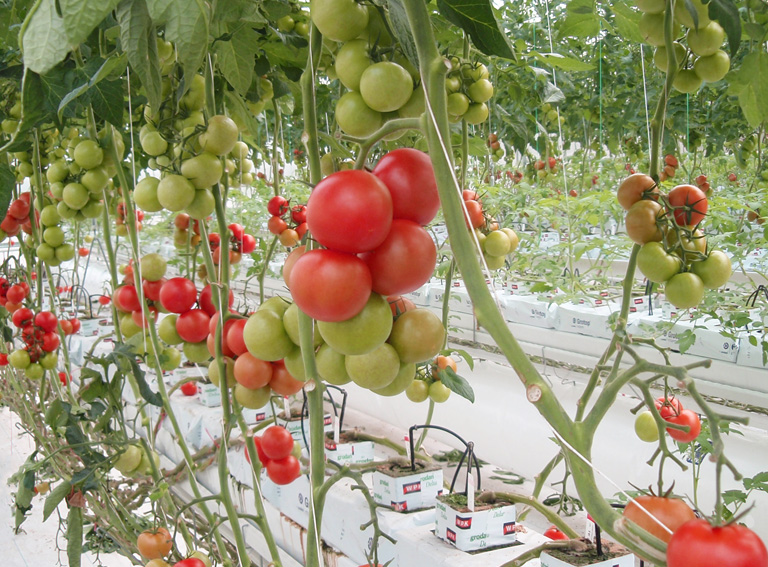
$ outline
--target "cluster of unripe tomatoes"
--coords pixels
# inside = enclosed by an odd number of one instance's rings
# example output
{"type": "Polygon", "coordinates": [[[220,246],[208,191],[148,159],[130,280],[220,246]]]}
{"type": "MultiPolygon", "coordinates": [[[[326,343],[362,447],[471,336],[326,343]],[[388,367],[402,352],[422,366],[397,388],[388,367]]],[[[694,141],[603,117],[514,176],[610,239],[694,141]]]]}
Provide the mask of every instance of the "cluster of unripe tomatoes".
{"type": "Polygon", "coordinates": [[[731,276],[731,261],[723,251],[708,249],[706,238],[700,228],[708,209],[708,200],[704,191],[698,187],[686,184],[676,186],[666,195],[661,193],[657,184],[650,176],[637,172],[625,179],[618,188],[617,199],[626,212],[625,225],[627,234],[633,241],[641,246],[637,258],[637,267],[650,282],[664,283],[666,299],[677,309],[695,308],[702,300],[705,288],[715,289],[725,284],[731,276]]]}
{"type": "Polygon", "coordinates": [[[474,230],[479,242],[485,262],[489,269],[494,270],[503,268],[507,256],[516,250],[519,244],[519,238],[512,228],[499,228],[499,224],[489,215],[484,210],[480,196],[474,190],[464,190],[462,195],[468,216],[466,220],[469,227],[474,230]]]}

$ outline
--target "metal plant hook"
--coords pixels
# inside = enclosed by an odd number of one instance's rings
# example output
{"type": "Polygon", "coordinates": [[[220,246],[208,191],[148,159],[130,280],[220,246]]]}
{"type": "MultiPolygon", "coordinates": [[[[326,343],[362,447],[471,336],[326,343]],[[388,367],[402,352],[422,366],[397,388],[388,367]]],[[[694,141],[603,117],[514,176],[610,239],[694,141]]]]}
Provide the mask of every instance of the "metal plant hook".
{"type": "Polygon", "coordinates": [[[648,297],[648,315],[651,316],[653,315],[653,303],[652,298],[653,286],[653,282],[647,279],[646,286],[646,293],[648,297]]]}
{"type": "Polygon", "coordinates": [[[334,414],[338,417],[339,429],[342,431],[348,394],[346,390],[338,386],[330,384],[325,384],[326,389],[325,392],[328,396],[329,400],[334,408],[334,414]],[[337,413],[337,405],[334,401],[330,393],[330,389],[338,391],[342,396],[341,408],[337,413]]]}
{"type": "Polygon", "coordinates": [[[768,302],[768,289],[765,285],[761,284],[749,296],[746,301],[746,306],[751,307],[755,307],[756,301],[762,295],[768,302]]]}
{"type": "Polygon", "coordinates": [[[431,424],[426,424],[422,425],[414,425],[409,428],[409,444],[411,464],[411,470],[416,471],[415,458],[414,435],[416,430],[423,429],[436,429],[451,434],[466,447],[459,462],[451,486],[451,492],[456,481],[458,473],[465,459],[467,459],[467,464],[468,474],[473,462],[476,469],[477,477],[477,488],[480,489],[481,485],[481,479],[479,463],[474,453],[473,449],[470,449],[470,445],[474,448],[474,443],[465,441],[463,438],[453,431],[445,427],[431,424]]]}

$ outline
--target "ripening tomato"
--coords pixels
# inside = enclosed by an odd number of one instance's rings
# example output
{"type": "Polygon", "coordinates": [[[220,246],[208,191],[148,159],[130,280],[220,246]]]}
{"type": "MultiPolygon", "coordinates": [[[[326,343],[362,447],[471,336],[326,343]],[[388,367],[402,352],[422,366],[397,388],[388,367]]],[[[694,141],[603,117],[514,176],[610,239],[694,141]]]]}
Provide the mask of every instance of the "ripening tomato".
{"type": "Polygon", "coordinates": [[[286,285],[290,288],[290,275],[294,265],[301,255],[303,255],[306,249],[306,246],[299,246],[290,252],[287,257],[283,265],[282,274],[286,285]]]}
{"type": "Polygon", "coordinates": [[[633,242],[642,245],[652,241],[658,242],[662,240],[663,236],[657,222],[663,214],[663,209],[661,205],[655,201],[651,200],[640,200],[631,206],[626,215],[625,220],[626,233],[633,242]]]}
{"type": "Polygon", "coordinates": [[[655,400],[655,406],[663,419],[667,419],[669,417],[677,415],[684,409],[682,404],[679,399],[673,396],[667,397],[666,398],[662,396],[655,400]]]}
{"type": "Polygon", "coordinates": [[[703,519],[693,519],[683,525],[674,533],[667,548],[667,567],[707,567],[716,566],[739,567],[768,567],[768,551],[759,536],[747,527],[736,524],[721,526],[713,526],[703,519]]]}
{"type": "Polygon", "coordinates": [[[304,382],[298,380],[291,375],[286,368],[284,362],[280,361],[272,362],[273,369],[272,378],[269,384],[270,388],[277,394],[284,396],[289,396],[298,393],[304,387],[304,382]]]}
{"type": "Polygon", "coordinates": [[[238,383],[249,389],[255,390],[263,387],[270,383],[273,373],[273,367],[271,363],[257,358],[252,355],[248,352],[244,352],[235,358],[234,369],[234,376],[238,383]]]}
{"type": "Polygon", "coordinates": [[[281,218],[277,216],[271,216],[268,222],[268,228],[269,232],[275,235],[279,235],[288,228],[286,221],[281,218]]]}
{"type": "Polygon", "coordinates": [[[307,204],[307,220],[308,228],[314,238],[324,246],[341,252],[358,253],[369,251],[380,245],[388,235],[391,226],[393,210],[392,198],[386,185],[371,173],[361,170],[347,170],[337,172],[325,178],[313,189],[307,204]]]}
{"type": "Polygon", "coordinates": [[[182,393],[186,396],[195,396],[198,392],[198,387],[195,381],[191,381],[185,383],[181,385],[180,389],[182,393]]]}
{"type": "Polygon", "coordinates": [[[617,192],[617,199],[619,203],[625,210],[629,210],[635,203],[639,201],[645,196],[649,196],[654,199],[658,198],[658,189],[656,184],[650,176],[640,173],[636,173],[631,175],[622,181],[617,192]]]}
{"type": "Polygon", "coordinates": [[[359,257],[333,250],[317,249],[305,253],[296,261],[291,270],[289,288],[295,302],[301,310],[311,317],[323,321],[342,321],[352,317],[361,311],[367,302],[371,292],[372,277],[368,266],[359,257]]]}
{"type": "MultiPolygon", "coordinates": [[[[210,284],[206,284],[200,292],[198,300],[198,303],[201,309],[202,309],[212,317],[216,312],[216,309],[213,303],[212,296],[213,293],[210,284]]],[[[229,297],[228,306],[231,308],[234,302],[234,295],[231,289],[229,291],[229,297]]]]}
{"type": "Polygon", "coordinates": [[[680,185],[671,190],[668,196],[669,203],[673,210],[675,222],[680,226],[696,226],[702,221],[708,210],[708,201],[706,195],[702,190],[695,186],[694,185],[680,185]]]}
{"type": "Polygon", "coordinates": [[[569,537],[555,526],[553,525],[545,531],[543,535],[548,538],[554,540],[565,540],[570,539],[569,537]]]}
{"type": "Polygon", "coordinates": [[[207,567],[205,562],[199,558],[195,557],[189,557],[174,564],[173,567],[207,567]]]}
{"type": "Polygon", "coordinates": [[[371,271],[373,291],[384,295],[399,295],[414,291],[430,280],[434,272],[436,261],[436,247],[432,238],[424,228],[412,220],[394,219],[390,231],[385,240],[375,249],[360,256],[371,271]]]}
{"type": "MultiPolygon", "coordinates": [[[[19,308],[13,313],[12,320],[13,324],[18,328],[24,327],[33,321],[35,317],[34,313],[31,309],[27,308],[19,308]]],[[[54,328],[57,323],[56,321],[54,324],[54,328]]]]}
{"type": "Polygon", "coordinates": [[[176,321],[176,331],[183,340],[190,343],[198,343],[206,340],[208,336],[208,327],[211,317],[203,309],[190,309],[179,315],[176,321]]]}
{"type": "Polygon", "coordinates": [[[142,532],[137,539],[137,546],[141,555],[147,559],[158,559],[167,555],[170,551],[173,545],[173,541],[170,534],[165,527],[160,527],[155,530],[142,532]]]}
{"type": "Polygon", "coordinates": [[[440,202],[434,172],[430,158],[427,154],[418,150],[409,148],[401,148],[392,151],[383,156],[374,169],[373,174],[384,182],[391,195],[393,204],[393,218],[410,220],[422,226],[429,224],[434,218],[440,206],[440,202]]]}
{"type": "Polygon", "coordinates": [[[485,218],[483,212],[480,202],[473,200],[467,200],[465,204],[467,211],[469,221],[468,221],[472,228],[481,228],[485,222],[485,218]]]}
{"type": "Polygon", "coordinates": [[[228,323],[232,320],[232,326],[225,325],[226,337],[226,343],[236,357],[248,352],[243,337],[243,329],[248,320],[244,317],[243,319],[229,320],[228,323]]]}
{"type": "Polygon", "coordinates": [[[141,310],[141,303],[135,286],[131,284],[127,284],[118,288],[116,292],[116,302],[124,311],[137,311],[141,310]]]}
{"type": "Polygon", "coordinates": [[[651,495],[641,495],[628,503],[622,515],[636,524],[649,533],[665,542],[669,542],[672,535],[680,526],[696,517],[690,506],[680,499],[663,497],[651,495]],[[645,511],[651,514],[668,529],[666,529],[648,515],[645,511]]]}
{"type": "Polygon", "coordinates": [[[269,201],[267,205],[268,212],[272,215],[279,217],[285,214],[289,209],[289,205],[288,200],[281,196],[273,196],[269,201]]]}

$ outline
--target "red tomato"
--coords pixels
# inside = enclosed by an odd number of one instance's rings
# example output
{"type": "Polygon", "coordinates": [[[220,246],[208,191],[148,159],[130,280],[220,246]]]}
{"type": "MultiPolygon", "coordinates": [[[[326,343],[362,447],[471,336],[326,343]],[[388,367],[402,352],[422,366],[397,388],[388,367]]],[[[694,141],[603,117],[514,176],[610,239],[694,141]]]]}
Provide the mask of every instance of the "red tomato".
{"type": "Polygon", "coordinates": [[[178,562],[173,565],[173,567],[206,567],[206,565],[201,559],[194,557],[189,557],[178,562]]]}
{"type": "Polygon", "coordinates": [[[651,495],[641,495],[630,501],[624,509],[623,516],[636,524],[649,533],[665,542],[669,542],[672,535],[680,526],[696,517],[690,506],[680,499],[663,497],[651,495]],[[651,514],[670,530],[665,529],[644,512],[641,507],[651,514]]]}
{"type": "Polygon", "coordinates": [[[176,322],[176,330],[180,337],[186,342],[195,343],[201,342],[207,339],[208,335],[208,327],[211,316],[201,309],[191,309],[181,314],[180,314],[176,322]]]}
{"type": "Polygon", "coordinates": [[[566,540],[570,538],[555,526],[553,525],[545,531],[543,535],[548,538],[554,540],[566,540]]]}
{"type": "Polygon", "coordinates": [[[160,291],[162,287],[167,280],[166,278],[161,278],[160,280],[152,281],[144,280],[142,283],[142,287],[145,298],[152,301],[159,301],[160,295],[160,291]]]}
{"type": "Polygon", "coordinates": [[[273,369],[272,378],[269,384],[270,388],[276,393],[283,396],[289,396],[297,393],[303,389],[304,383],[298,380],[291,375],[286,368],[283,360],[272,363],[273,369]]]}
{"type": "MultiPolygon", "coordinates": [[[[32,322],[35,316],[34,312],[28,308],[21,308],[16,310],[13,314],[12,319],[13,324],[18,328],[22,328],[32,322]]],[[[58,322],[54,323],[54,328],[57,323],[58,322]]]]}
{"type": "Polygon", "coordinates": [[[98,299],[99,304],[104,306],[108,305],[111,301],[110,297],[106,295],[100,295],[98,299]]]}
{"type": "Polygon", "coordinates": [[[674,439],[682,443],[689,443],[697,438],[701,430],[701,422],[698,414],[688,409],[684,409],[676,416],[672,416],[665,419],[670,423],[681,425],[689,426],[689,431],[667,428],[667,433],[674,439]]]}
{"type": "Polygon", "coordinates": [[[300,463],[292,454],[280,460],[270,460],[266,467],[268,476],[275,484],[282,485],[291,484],[300,474],[300,463]]]}
{"type": "Polygon", "coordinates": [[[290,273],[289,289],[297,306],[310,317],[321,321],[334,322],[349,319],[361,311],[367,302],[371,292],[372,277],[368,267],[359,257],[333,250],[317,249],[305,253],[296,261],[290,273]]]}
{"type": "MultiPolygon", "coordinates": [[[[264,452],[262,446],[261,441],[261,437],[257,436],[253,438],[259,460],[262,466],[266,466],[270,459],[264,452]]],[[[250,457],[247,450],[245,454],[247,462],[251,463],[250,457]]]]}
{"type": "Polygon", "coordinates": [[[234,376],[238,383],[247,388],[255,390],[263,387],[271,382],[273,374],[273,367],[271,363],[257,358],[252,355],[248,352],[244,352],[235,359],[234,368],[234,376]]]}
{"type": "Polygon", "coordinates": [[[273,196],[269,201],[267,207],[269,213],[274,216],[281,216],[287,212],[289,208],[288,200],[281,196],[273,196]]]}
{"type": "Polygon", "coordinates": [[[127,284],[118,288],[116,292],[116,300],[118,305],[125,311],[137,311],[141,310],[141,303],[135,286],[131,284],[127,284]]]}
{"type": "Polygon", "coordinates": [[[4,353],[0,353],[0,366],[7,366],[8,364],[8,354],[4,353]]]}
{"type": "MultiPolygon", "coordinates": [[[[79,319],[74,317],[70,319],[71,326],[72,324],[73,333],[78,333],[81,327],[81,323],[79,319]]],[[[157,311],[154,311],[155,316],[155,320],[157,316],[157,311]]]]}
{"type": "Polygon", "coordinates": [[[360,255],[370,270],[372,278],[372,290],[383,295],[400,295],[416,290],[429,280],[433,275],[436,262],[436,246],[428,232],[416,222],[402,219],[394,219],[389,234],[381,245],[373,251],[360,255]]]}
{"type": "Polygon", "coordinates": [[[20,304],[26,297],[27,293],[24,288],[24,287],[18,284],[12,286],[8,289],[6,293],[6,297],[8,302],[16,304],[20,304]]]}
{"type": "Polygon", "coordinates": [[[268,458],[276,460],[284,458],[291,454],[294,446],[294,440],[292,436],[285,427],[274,425],[265,430],[261,438],[261,445],[264,452],[268,458]]]}
{"type": "Polygon", "coordinates": [[[657,398],[655,402],[656,409],[658,410],[662,418],[666,419],[669,417],[677,415],[684,409],[682,403],[676,397],[672,396],[667,398],[662,397],[657,398]]]}
{"type": "Polygon", "coordinates": [[[58,374],[59,379],[62,384],[66,386],[68,384],[69,380],[69,378],[65,371],[60,371],[58,374]]]}
{"type": "MultiPolygon", "coordinates": [[[[35,316],[35,324],[39,327],[44,331],[51,333],[55,332],[58,326],[59,322],[58,317],[49,311],[42,311],[35,316]]],[[[16,316],[16,313],[13,313],[14,317],[16,316]]]]}
{"type": "Polygon", "coordinates": [[[59,322],[59,324],[61,328],[65,335],[71,335],[73,332],[73,327],[71,321],[69,320],[64,319],[59,322]]]}
{"type": "Polygon", "coordinates": [[[84,257],[88,255],[89,253],[89,249],[85,247],[81,247],[78,249],[78,253],[80,257],[84,257]]]}
{"type": "Polygon", "coordinates": [[[478,193],[472,190],[468,190],[466,189],[462,191],[462,197],[464,201],[469,201],[471,200],[478,201],[479,203],[480,199],[478,193]]]}
{"type": "Polygon", "coordinates": [[[393,204],[393,218],[410,220],[420,225],[426,225],[433,220],[439,208],[440,204],[436,181],[432,164],[428,155],[421,151],[409,148],[401,148],[390,152],[383,156],[374,169],[373,174],[381,180],[387,187],[391,195],[393,204]]]}
{"type": "Polygon", "coordinates": [[[323,179],[313,190],[307,204],[307,220],[308,228],[314,238],[324,246],[341,252],[358,253],[372,250],[381,244],[389,232],[392,221],[393,207],[392,198],[385,184],[372,174],[362,170],[346,170],[337,172],[323,179]]]}
{"type": "Polygon", "coordinates": [[[699,224],[706,214],[708,209],[708,201],[705,193],[697,187],[692,185],[679,185],[670,191],[668,198],[669,204],[674,210],[674,218],[676,223],[681,226],[695,226],[699,224]]]}
{"type": "Polygon", "coordinates": [[[290,275],[294,265],[301,255],[303,255],[306,249],[306,246],[299,246],[290,252],[284,263],[282,271],[283,278],[286,284],[286,285],[290,287],[290,275]]]}
{"type": "Polygon", "coordinates": [[[667,567],[710,567],[714,566],[741,567],[768,567],[768,552],[765,545],[753,531],[746,527],[736,524],[717,527],[710,525],[705,519],[695,519],[686,523],[677,530],[672,537],[667,548],[667,567]]]}
{"type": "MultiPolygon", "coordinates": [[[[201,309],[202,309],[212,317],[216,312],[216,309],[213,303],[212,296],[212,289],[209,283],[200,292],[198,302],[201,309]]],[[[229,299],[228,306],[231,308],[234,302],[234,295],[231,289],[229,291],[229,299]]]]}
{"type": "Polygon", "coordinates": [[[247,352],[247,348],[243,339],[243,329],[248,320],[244,318],[245,319],[238,319],[233,321],[233,322],[230,328],[225,325],[226,335],[226,342],[234,355],[239,356],[247,352]]]}
{"type": "Polygon", "coordinates": [[[190,381],[192,382],[187,382],[183,384],[180,388],[181,392],[186,396],[195,396],[198,392],[198,387],[195,381],[190,381]]]}
{"type": "Polygon", "coordinates": [[[250,254],[255,250],[256,244],[256,240],[254,236],[249,234],[244,234],[242,239],[241,248],[241,253],[246,254],[250,254]]]}
{"type": "Polygon", "coordinates": [[[234,239],[238,241],[242,241],[244,234],[244,227],[237,223],[232,223],[228,225],[228,227],[234,239]]]}
{"type": "Polygon", "coordinates": [[[299,225],[307,221],[307,205],[294,205],[291,210],[291,217],[294,223],[299,225]]]}
{"type": "Polygon", "coordinates": [[[197,291],[193,282],[187,278],[181,277],[176,277],[168,280],[162,287],[160,291],[160,301],[163,307],[170,312],[180,314],[191,309],[195,303],[197,296],[197,291]]]}

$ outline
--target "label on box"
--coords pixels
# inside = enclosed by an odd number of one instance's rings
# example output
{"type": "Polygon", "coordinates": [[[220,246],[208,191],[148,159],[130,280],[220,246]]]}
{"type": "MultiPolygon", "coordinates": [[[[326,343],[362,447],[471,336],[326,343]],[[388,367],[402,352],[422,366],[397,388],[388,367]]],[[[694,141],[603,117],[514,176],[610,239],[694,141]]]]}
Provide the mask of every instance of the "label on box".
{"type": "Polygon", "coordinates": [[[443,490],[443,470],[439,469],[397,477],[390,476],[378,471],[374,471],[373,478],[373,497],[376,502],[391,507],[394,511],[406,512],[435,506],[436,498],[443,490]]]}
{"type": "MultiPolygon", "coordinates": [[[[603,561],[587,565],[583,565],[583,567],[634,567],[635,563],[635,557],[632,553],[626,555],[603,561]]],[[[554,557],[543,551],[540,558],[541,567],[572,567],[572,565],[554,557]]]]}
{"type": "Polygon", "coordinates": [[[325,446],[325,454],[327,459],[341,465],[350,464],[363,464],[373,462],[374,458],[374,443],[370,441],[355,442],[347,443],[336,443],[331,439],[326,439],[325,446]]]}
{"type": "Polygon", "coordinates": [[[767,338],[762,334],[748,334],[740,336],[739,341],[739,345],[736,363],[742,366],[761,368],[765,368],[764,357],[764,344],[767,338]],[[756,340],[756,344],[752,344],[750,337],[755,337],[751,340],[756,340]]]}
{"type": "Polygon", "coordinates": [[[102,334],[107,334],[111,332],[111,324],[109,320],[105,318],[91,318],[89,319],[81,319],[81,327],[78,333],[83,336],[86,337],[98,336],[102,334]]]}
{"type": "Polygon", "coordinates": [[[558,306],[555,321],[555,328],[562,331],[575,333],[603,338],[611,338],[613,334],[611,326],[612,316],[619,311],[620,306],[612,304],[599,304],[593,305],[567,302],[558,306]]]}
{"type": "Polygon", "coordinates": [[[509,295],[506,299],[504,306],[505,312],[505,317],[508,322],[524,324],[546,328],[554,328],[557,305],[549,302],[540,300],[535,296],[509,295]]]}
{"type": "Polygon", "coordinates": [[[419,288],[405,295],[416,305],[419,306],[429,306],[429,300],[430,284],[428,283],[423,285],[419,288]]]}
{"type": "Polygon", "coordinates": [[[461,512],[438,500],[436,506],[435,536],[452,544],[462,551],[469,551],[511,544],[517,542],[516,529],[516,509],[514,505],[508,505],[471,512],[461,512]]]}

